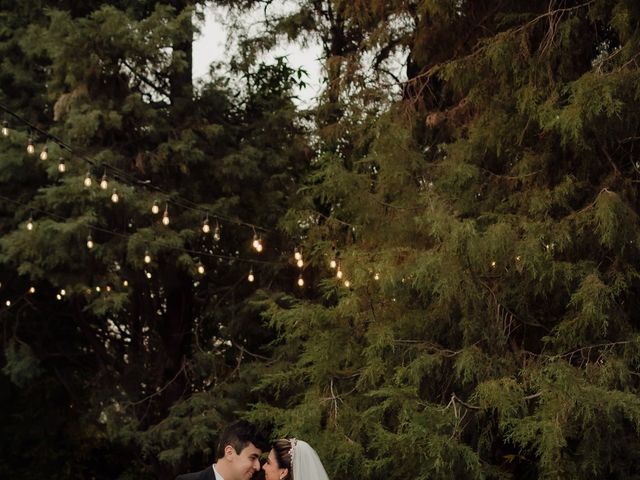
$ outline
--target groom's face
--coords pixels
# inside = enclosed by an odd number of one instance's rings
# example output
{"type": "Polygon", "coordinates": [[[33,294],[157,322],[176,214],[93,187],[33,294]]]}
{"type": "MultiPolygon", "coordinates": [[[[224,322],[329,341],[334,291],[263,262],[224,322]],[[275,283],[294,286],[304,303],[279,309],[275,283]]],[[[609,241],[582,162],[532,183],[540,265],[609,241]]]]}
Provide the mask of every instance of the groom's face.
{"type": "Polygon", "coordinates": [[[228,458],[230,462],[230,470],[231,468],[233,478],[228,479],[226,477],[225,480],[248,480],[261,468],[259,460],[262,451],[252,443],[248,443],[238,455],[231,446],[228,458]]]}

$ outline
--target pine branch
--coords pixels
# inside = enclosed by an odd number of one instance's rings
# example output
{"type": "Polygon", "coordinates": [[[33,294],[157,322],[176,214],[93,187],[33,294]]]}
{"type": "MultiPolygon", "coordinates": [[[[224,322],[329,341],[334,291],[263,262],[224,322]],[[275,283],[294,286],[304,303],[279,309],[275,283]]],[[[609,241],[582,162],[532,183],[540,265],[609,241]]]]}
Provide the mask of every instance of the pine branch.
{"type": "Polygon", "coordinates": [[[636,343],[640,343],[636,340],[631,340],[629,341],[622,341],[603,343],[586,346],[567,352],[561,354],[551,355],[546,355],[544,356],[550,360],[553,360],[563,358],[570,358],[574,355],[578,353],[582,353],[583,351],[588,350],[590,355],[591,350],[601,348],[612,348],[616,346],[622,345],[626,345],[636,343]]]}
{"type": "Polygon", "coordinates": [[[171,379],[163,386],[151,394],[137,401],[133,402],[123,402],[123,405],[132,407],[140,405],[155,397],[159,395],[178,379],[181,374],[186,373],[186,361],[183,357],[181,368],[176,372],[175,376],[171,379]]]}
{"type": "Polygon", "coordinates": [[[129,70],[134,76],[136,78],[145,84],[150,87],[158,93],[167,98],[170,96],[168,91],[164,90],[153,82],[150,79],[136,71],[126,60],[122,60],[122,64],[129,69],[129,70]]]}

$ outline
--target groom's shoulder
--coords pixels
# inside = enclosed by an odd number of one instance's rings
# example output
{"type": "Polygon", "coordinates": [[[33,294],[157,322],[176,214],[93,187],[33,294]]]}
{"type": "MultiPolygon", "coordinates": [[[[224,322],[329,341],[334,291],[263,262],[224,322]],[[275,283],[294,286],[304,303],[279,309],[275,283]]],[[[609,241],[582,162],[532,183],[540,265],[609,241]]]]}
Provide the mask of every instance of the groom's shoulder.
{"type": "Polygon", "coordinates": [[[213,468],[209,467],[198,472],[183,474],[176,477],[176,480],[212,480],[216,477],[213,474],[213,468]]]}

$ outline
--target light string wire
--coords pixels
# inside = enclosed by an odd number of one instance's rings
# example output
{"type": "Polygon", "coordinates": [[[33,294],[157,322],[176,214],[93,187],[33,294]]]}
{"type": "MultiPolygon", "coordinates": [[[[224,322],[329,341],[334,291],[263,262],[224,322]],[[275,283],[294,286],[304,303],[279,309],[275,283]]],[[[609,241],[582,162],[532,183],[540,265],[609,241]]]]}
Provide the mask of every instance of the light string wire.
{"type": "MultiPolygon", "coordinates": [[[[250,259],[228,255],[216,254],[205,251],[189,249],[168,244],[158,240],[154,239],[151,243],[161,246],[169,250],[173,250],[193,255],[230,260],[246,263],[260,265],[284,265],[284,263],[257,259],[250,259]]],[[[27,204],[18,200],[12,199],[0,194],[0,199],[13,204],[18,205],[36,212],[40,213],[56,220],[63,221],[69,220],[72,217],[65,217],[27,204]]],[[[91,230],[113,235],[123,238],[129,239],[133,234],[128,234],[111,230],[85,222],[80,222],[85,224],[91,230]]]]}
{"type": "Polygon", "coordinates": [[[0,102],[0,109],[26,126],[32,131],[36,132],[46,139],[54,142],[63,150],[67,151],[73,156],[84,161],[96,169],[102,168],[107,169],[113,173],[113,177],[133,187],[138,186],[144,187],[153,190],[165,198],[165,202],[173,204],[187,210],[195,211],[218,220],[233,224],[250,228],[254,231],[257,230],[267,233],[273,232],[271,229],[258,225],[224,216],[202,207],[196,203],[181,196],[172,194],[153,184],[149,181],[139,179],[125,171],[107,163],[99,163],[85,155],[77,153],[77,149],[75,149],[58,137],[33,124],[0,102]]]}
{"type": "MultiPolygon", "coordinates": [[[[253,247],[260,254],[263,249],[260,236],[255,232],[273,233],[271,229],[237,219],[224,216],[202,207],[196,203],[181,196],[170,193],[147,180],[141,180],[123,170],[105,162],[98,162],[87,156],[79,153],[76,149],[55,135],[35,125],[0,102],[0,109],[24,125],[29,128],[29,138],[31,146],[34,132],[44,139],[45,146],[50,141],[58,145],[63,151],[67,151],[71,156],[82,160],[95,169],[109,170],[114,179],[128,185],[133,188],[140,186],[153,191],[164,197],[165,205],[172,204],[187,210],[195,211],[205,215],[204,225],[209,223],[209,217],[213,218],[216,222],[221,221],[231,224],[250,228],[253,233],[253,247]]],[[[207,251],[179,247],[154,239],[151,243],[166,249],[186,253],[195,257],[194,260],[198,260],[198,272],[201,267],[199,257],[207,257],[255,265],[285,266],[288,262],[280,262],[245,258],[238,256],[218,254],[207,251]]],[[[66,221],[70,218],[0,195],[0,199],[60,221],[66,221]]],[[[127,234],[104,228],[88,222],[80,222],[85,224],[89,230],[129,239],[134,234],[127,234]]],[[[296,257],[300,269],[297,283],[301,288],[304,284],[301,260],[296,257]]],[[[248,277],[250,282],[255,281],[252,267],[248,277]]],[[[33,221],[31,217],[29,221],[32,226],[33,221]]],[[[9,126],[6,121],[3,126],[9,126]]],[[[156,199],[154,206],[158,204],[156,199]]]]}

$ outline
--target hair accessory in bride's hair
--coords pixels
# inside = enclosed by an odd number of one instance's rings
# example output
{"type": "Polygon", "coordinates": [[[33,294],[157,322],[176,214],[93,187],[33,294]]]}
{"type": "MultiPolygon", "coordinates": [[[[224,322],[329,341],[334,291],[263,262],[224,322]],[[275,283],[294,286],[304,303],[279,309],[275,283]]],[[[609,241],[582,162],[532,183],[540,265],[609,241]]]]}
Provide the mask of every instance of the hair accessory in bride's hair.
{"type": "Polygon", "coordinates": [[[290,440],[289,438],[290,446],[290,452],[289,452],[291,463],[291,467],[293,468],[294,459],[295,451],[297,444],[297,439],[295,438],[291,438],[290,440]]]}

